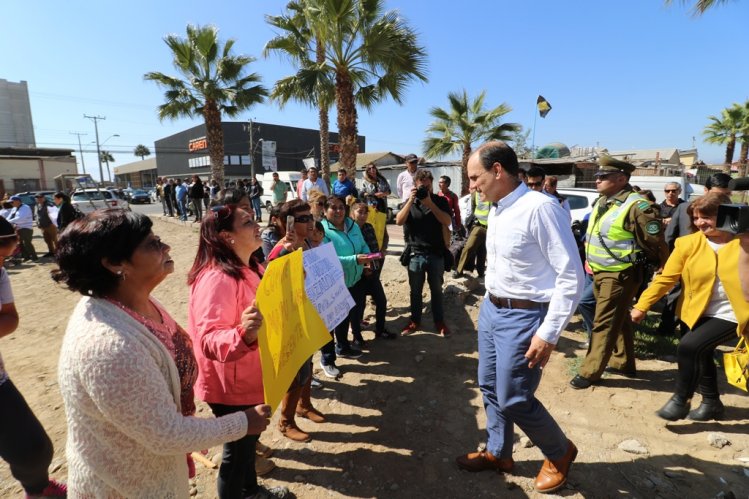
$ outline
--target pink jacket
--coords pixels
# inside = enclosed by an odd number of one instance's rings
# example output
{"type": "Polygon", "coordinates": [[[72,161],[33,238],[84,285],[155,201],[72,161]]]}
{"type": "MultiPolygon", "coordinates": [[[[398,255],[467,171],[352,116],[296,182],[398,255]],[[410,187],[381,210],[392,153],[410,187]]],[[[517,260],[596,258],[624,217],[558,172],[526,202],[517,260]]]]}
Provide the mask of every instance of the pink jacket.
{"type": "Polygon", "coordinates": [[[249,346],[241,339],[240,315],[253,302],[261,277],[247,267],[241,281],[237,281],[216,267],[211,266],[203,269],[191,286],[188,308],[188,332],[192,339],[199,372],[195,387],[195,396],[204,402],[231,405],[253,405],[264,403],[262,375],[257,343],[249,346]]]}

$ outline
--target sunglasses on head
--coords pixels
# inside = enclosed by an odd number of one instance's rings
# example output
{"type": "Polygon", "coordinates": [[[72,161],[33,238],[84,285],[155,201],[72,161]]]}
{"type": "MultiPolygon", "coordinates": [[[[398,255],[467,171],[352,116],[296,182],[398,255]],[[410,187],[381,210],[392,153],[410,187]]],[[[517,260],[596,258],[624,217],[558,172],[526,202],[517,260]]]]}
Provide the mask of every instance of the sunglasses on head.
{"type": "Polygon", "coordinates": [[[219,205],[211,207],[211,212],[213,213],[214,219],[218,221],[225,219],[229,217],[231,213],[231,209],[225,205],[219,205]]]}

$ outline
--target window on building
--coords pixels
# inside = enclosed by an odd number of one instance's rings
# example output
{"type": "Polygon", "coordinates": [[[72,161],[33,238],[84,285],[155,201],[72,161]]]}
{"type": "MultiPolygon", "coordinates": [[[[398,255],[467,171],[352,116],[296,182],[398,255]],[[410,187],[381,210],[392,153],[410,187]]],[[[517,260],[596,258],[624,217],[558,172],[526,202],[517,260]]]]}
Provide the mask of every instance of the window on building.
{"type": "Polygon", "coordinates": [[[13,179],[14,188],[15,192],[19,192],[36,191],[40,190],[40,179],[13,179]]]}

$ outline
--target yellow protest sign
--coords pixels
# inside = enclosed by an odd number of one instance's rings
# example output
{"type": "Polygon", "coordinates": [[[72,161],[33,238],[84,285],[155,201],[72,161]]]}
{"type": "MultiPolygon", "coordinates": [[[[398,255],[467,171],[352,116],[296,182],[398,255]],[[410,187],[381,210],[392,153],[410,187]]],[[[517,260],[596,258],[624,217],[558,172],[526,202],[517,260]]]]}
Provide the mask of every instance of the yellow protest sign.
{"type": "Polygon", "coordinates": [[[375,231],[376,237],[378,243],[378,247],[382,250],[383,246],[384,236],[386,228],[387,215],[376,210],[373,206],[369,206],[369,213],[367,221],[373,226],[375,231]]]}
{"type": "Polygon", "coordinates": [[[256,300],[259,309],[263,316],[263,324],[258,335],[259,349],[263,378],[265,401],[274,411],[286,393],[293,379],[304,363],[320,348],[331,340],[331,336],[317,311],[305,293],[302,250],[299,250],[271,262],[266,270],[257,291],[256,300]]]}

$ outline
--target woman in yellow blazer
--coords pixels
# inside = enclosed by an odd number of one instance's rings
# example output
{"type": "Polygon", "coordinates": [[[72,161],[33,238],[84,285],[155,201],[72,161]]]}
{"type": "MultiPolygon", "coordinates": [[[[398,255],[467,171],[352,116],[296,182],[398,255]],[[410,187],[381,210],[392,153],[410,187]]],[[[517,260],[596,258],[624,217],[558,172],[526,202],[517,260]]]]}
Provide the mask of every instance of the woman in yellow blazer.
{"type": "Polygon", "coordinates": [[[691,420],[704,421],[720,418],[725,410],[719,398],[716,369],[713,359],[715,347],[737,335],[746,334],[749,320],[749,308],[743,295],[738,271],[739,241],[734,235],[716,228],[718,205],[731,202],[726,194],[710,193],[692,202],[687,211],[697,232],[677,239],[674,249],[661,274],[657,276],[635,305],[631,313],[632,322],[640,323],[649,308],[670,290],[681,278],[683,290],[677,306],[678,317],[691,328],[681,339],[677,350],[678,372],[675,394],[656,414],[663,419],[674,421],[688,416],[691,420]],[[690,401],[697,388],[703,397],[699,408],[690,412],[690,401]]]}

